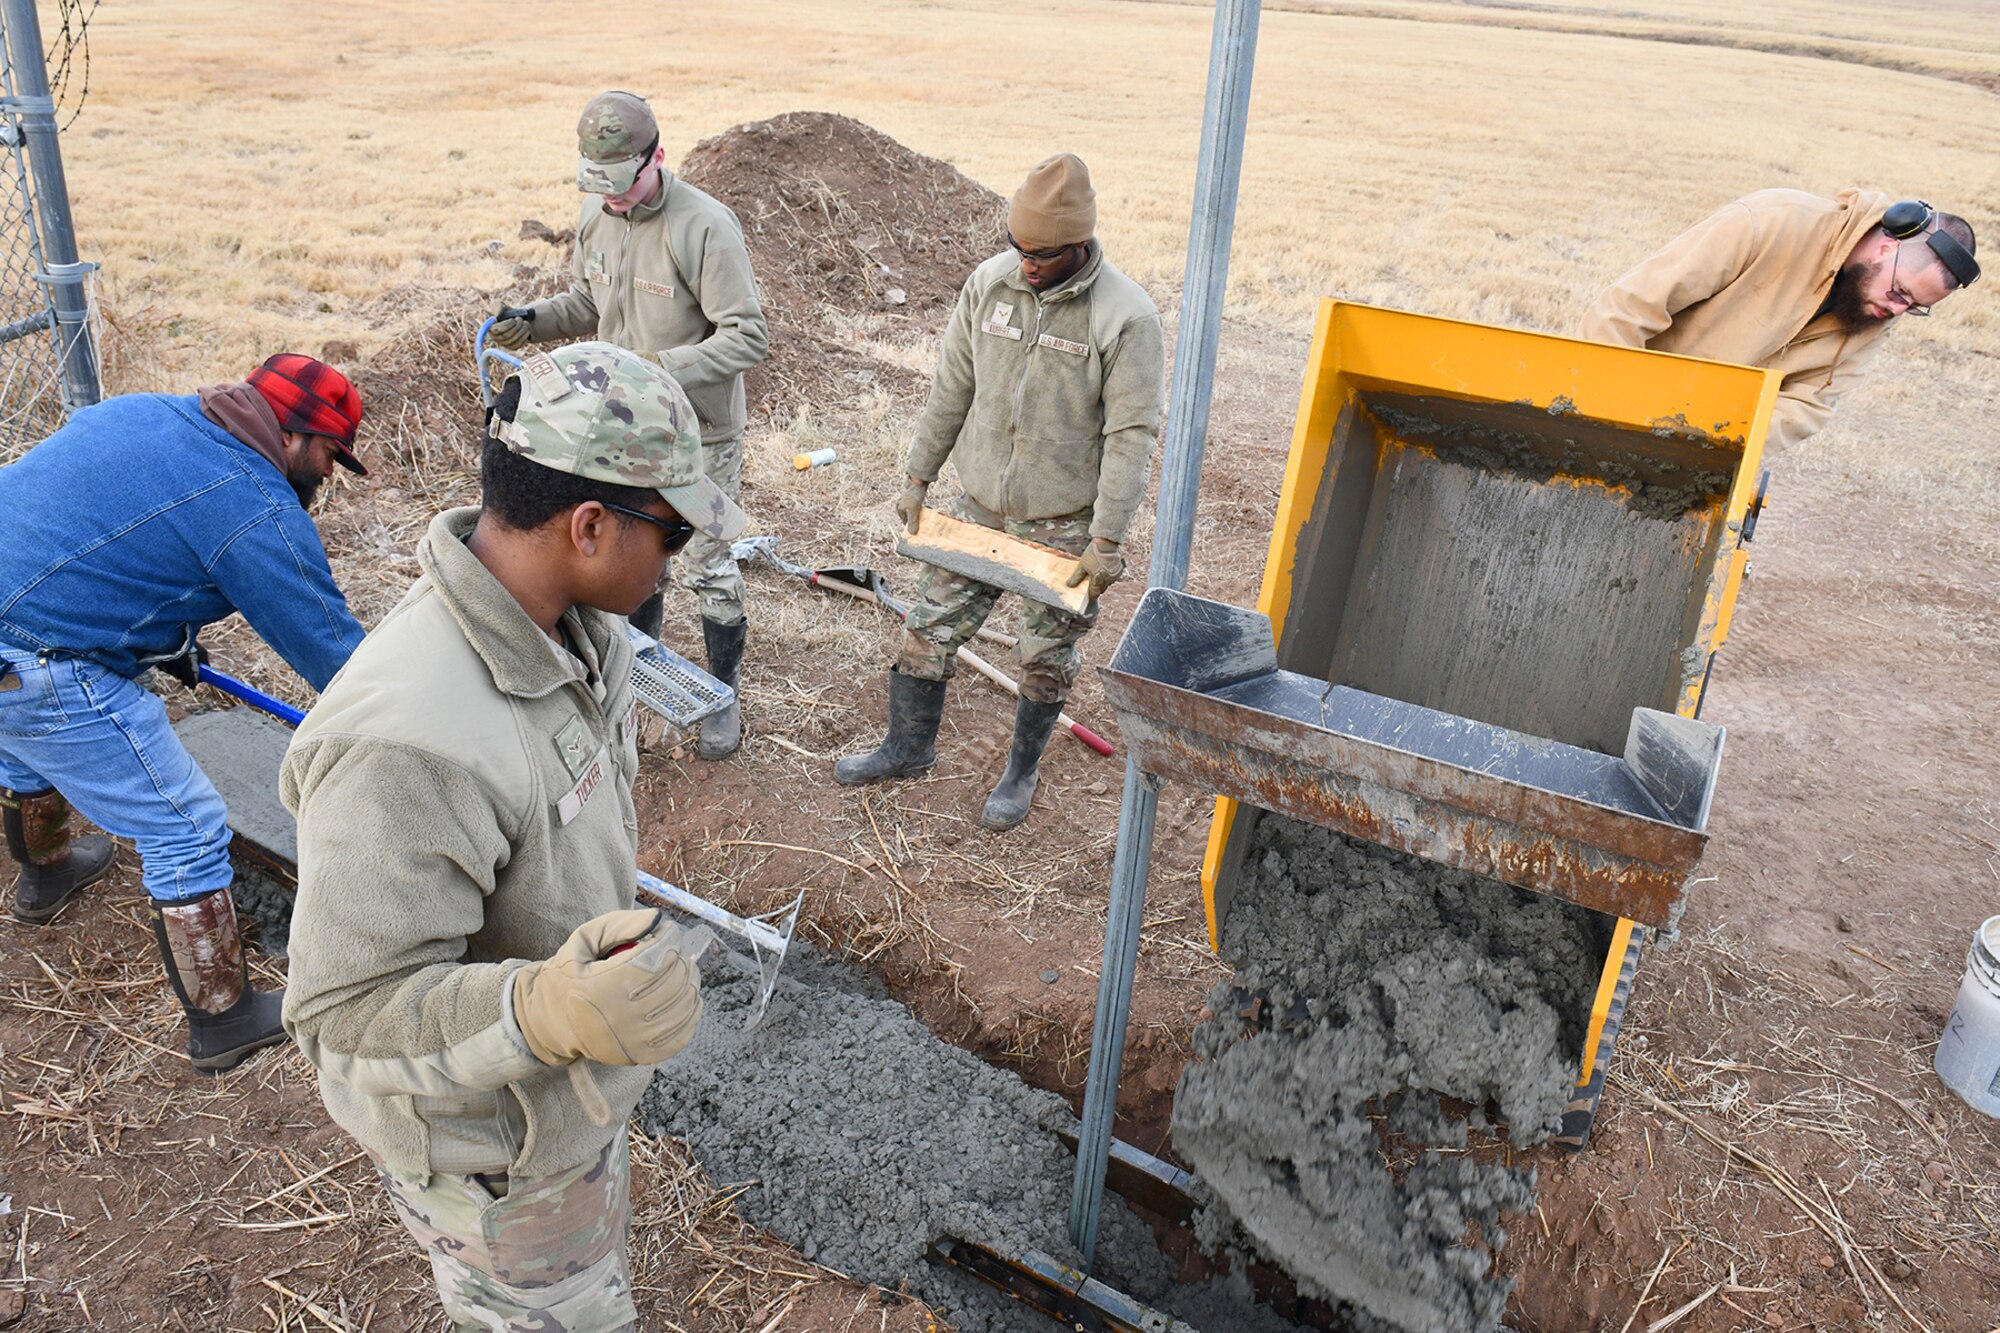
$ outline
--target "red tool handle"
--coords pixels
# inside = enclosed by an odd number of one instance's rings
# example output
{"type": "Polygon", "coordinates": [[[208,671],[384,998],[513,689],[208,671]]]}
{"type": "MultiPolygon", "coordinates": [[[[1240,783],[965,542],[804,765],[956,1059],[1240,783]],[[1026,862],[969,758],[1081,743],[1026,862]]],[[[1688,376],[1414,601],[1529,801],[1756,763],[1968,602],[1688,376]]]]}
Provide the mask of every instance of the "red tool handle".
{"type": "Polygon", "coordinates": [[[1114,755],[1114,746],[1080,723],[1073,722],[1068,729],[1080,741],[1101,754],[1108,757],[1114,755]]]}

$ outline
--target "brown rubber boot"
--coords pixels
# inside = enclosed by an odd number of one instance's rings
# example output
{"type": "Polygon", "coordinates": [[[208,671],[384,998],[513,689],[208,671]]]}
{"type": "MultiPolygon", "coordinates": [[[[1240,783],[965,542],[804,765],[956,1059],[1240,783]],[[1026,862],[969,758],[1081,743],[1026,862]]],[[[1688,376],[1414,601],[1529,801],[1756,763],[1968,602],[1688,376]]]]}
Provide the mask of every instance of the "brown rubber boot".
{"type": "Polygon", "coordinates": [[[223,888],[189,901],[151,901],[155,935],[170,983],[187,1014],[190,1028],[188,1051],[193,1067],[206,1073],[234,1068],[254,1051],[289,1039],[281,1021],[283,992],[259,992],[250,987],[231,893],[223,888]]]}
{"type": "Polygon", "coordinates": [[[8,850],[22,868],[14,887],[12,914],[17,921],[33,925],[47,924],[78,892],[106,877],[116,850],[111,838],[101,835],[72,836],[69,829],[70,808],[65,798],[53,788],[32,793],[0,788],[0,820],[8,850]]]}

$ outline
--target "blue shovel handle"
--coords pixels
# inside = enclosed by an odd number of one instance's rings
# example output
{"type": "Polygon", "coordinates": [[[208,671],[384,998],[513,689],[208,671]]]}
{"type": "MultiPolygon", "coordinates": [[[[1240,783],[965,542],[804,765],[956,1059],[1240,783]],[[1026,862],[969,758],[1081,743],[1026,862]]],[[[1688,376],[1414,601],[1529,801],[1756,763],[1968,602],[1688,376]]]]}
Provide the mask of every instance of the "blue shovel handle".
{"type": "Polygon", "coordinates": [[[305,720],[304,712],[250,685],[203,663],[197,671],[200,680],[277,718],[295,728],[305,720]]]}

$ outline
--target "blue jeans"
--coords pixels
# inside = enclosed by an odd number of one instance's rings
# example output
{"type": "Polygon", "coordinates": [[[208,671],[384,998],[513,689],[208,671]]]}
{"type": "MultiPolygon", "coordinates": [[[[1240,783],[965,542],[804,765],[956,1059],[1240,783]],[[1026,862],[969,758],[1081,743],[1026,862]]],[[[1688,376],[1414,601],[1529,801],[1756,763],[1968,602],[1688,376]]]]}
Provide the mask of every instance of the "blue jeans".
{"type": "Polygon", "coordinates": [[[180,902],[229,885],[234,877],[227,853],[231,837],[223,800],[173,732],[161,701],[129,679],[81,658],[42,659],[18,649],[0,644],[0,659],[13,668],[14,677],[0,686],[0,785],[18,791],[60,790],[75,810],[106,831],[135,843],[142,859],[144,885],[151,898],[180,902]]]}

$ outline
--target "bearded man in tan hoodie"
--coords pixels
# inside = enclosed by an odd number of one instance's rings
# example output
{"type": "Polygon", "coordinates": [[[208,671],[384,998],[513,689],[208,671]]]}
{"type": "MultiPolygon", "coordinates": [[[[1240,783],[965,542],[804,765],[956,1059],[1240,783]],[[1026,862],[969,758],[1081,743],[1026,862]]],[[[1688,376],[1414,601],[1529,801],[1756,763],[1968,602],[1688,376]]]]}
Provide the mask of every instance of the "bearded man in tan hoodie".
{"type": "Polygon", "coordinates": [[[1919,201],[1892,203],[1886,194],[1849,188],[1830,200],[1790,188],[1759,191],[1726,205],[1619,279],[1592,305],[1578,332],[1586,339],[1778,370],[1784,376],[1766,447],[1772,454],[1795,445],[1827,425],[1839,398],[1858,381],[1892,323],[1904,315],[1927,315],[1936,303],[1979,278],[1973,231],[1964,220],[1919,201]]]}

